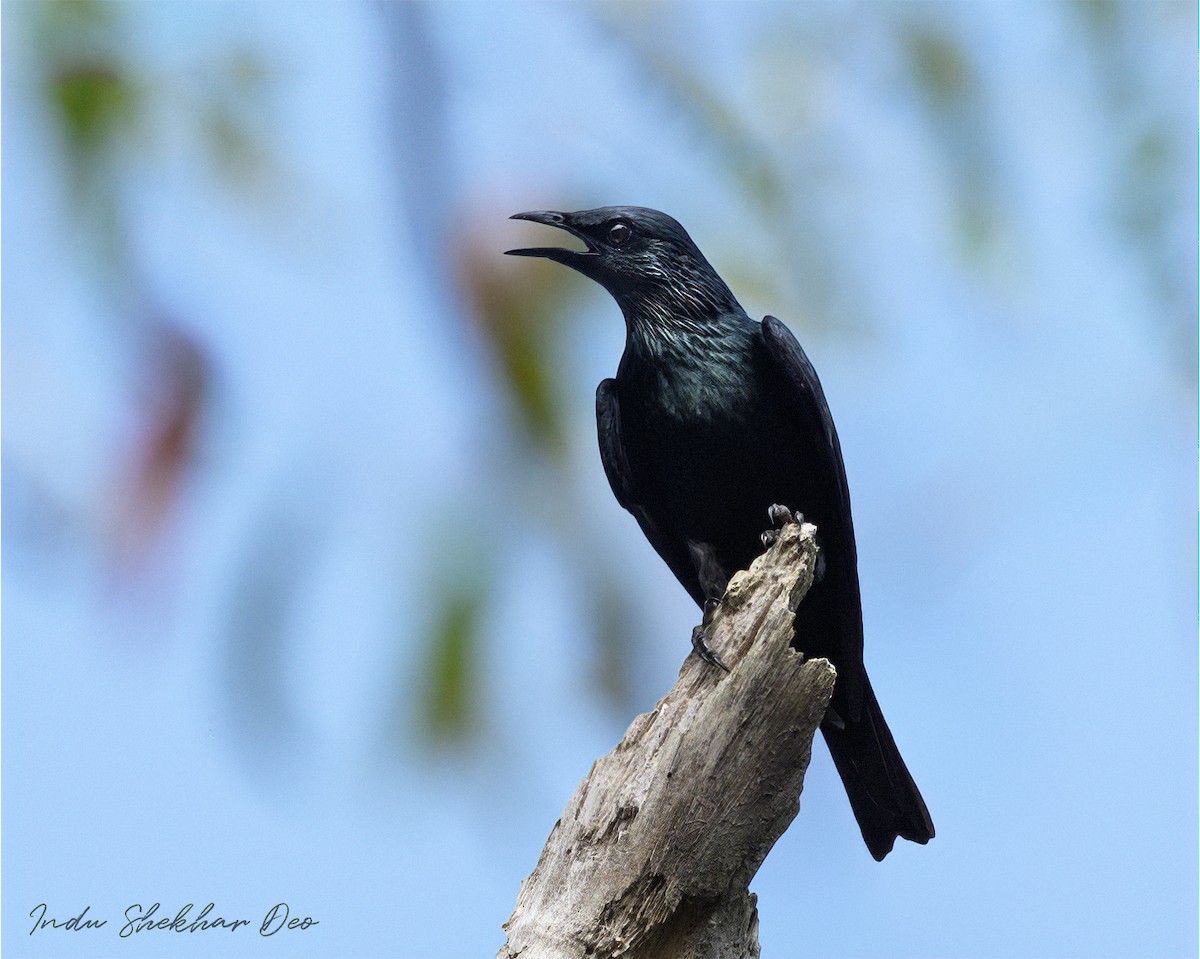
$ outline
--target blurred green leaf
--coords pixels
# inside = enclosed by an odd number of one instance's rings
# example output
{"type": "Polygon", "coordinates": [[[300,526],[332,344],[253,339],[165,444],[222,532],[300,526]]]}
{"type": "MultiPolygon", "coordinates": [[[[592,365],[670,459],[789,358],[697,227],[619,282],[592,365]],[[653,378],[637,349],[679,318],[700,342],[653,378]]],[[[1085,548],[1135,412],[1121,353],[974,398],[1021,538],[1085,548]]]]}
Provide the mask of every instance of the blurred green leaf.
{"type": "Polygon", "coordinates": [[[270,72],[257,54],[247,50],[236,50],[205,69],[206,85],[197,91],[196,118],[203,146],[222,177],[228,182],[250,189],[253,196],[260,196],[281,179],[281,172],[274,168],[275,160],[261,135],[263,98],[270,72]]]}
{"type": "Polygon", "coordinates": [[[1128,155],[1122,170],[1124,183],[1116,195],[1119,222],[1123,230],[1137,243],[1148,243],[1160,234],[1170,213],[1170,198],[1163,185],[1169,181],[1172,166],[1171,143],[1168,133],[1160,128],[1151,128],[1134,137],[1128,149],[1128,155]]]}
{"type": "Polygon", "coordinates": [[[931,105],[943,111],[962,110],[975,98],[975,78],[969,62],[956,43],[946,36],[930,29],[915,28],[905,32],[904,39],[911,70],[919,88],[931,105]]]}
{"type": "Polygon", "coordinates": [[[963,250],[969,260],[977,265],[983,266],[987,264],[989,254],[993,251],[1000,236],[1000,220],[998,208],[985,189],[968,182],[960,186],[960,196],[956,222],[963,250]]]}
{"type": "MultiPolygon", "coordinates": [[[[1153,78],[1165,65],[1145,55],[1143,30],[1148,23],[1177,21],[1168,29],[1195,35],[1195,5],[1180,3],[1137,4],[1081,0],[1073,5],[1091,58],[1094,83],[1114,134],[1114,163],[1101,167],[1109,175],[1109,201],[1113,223],[1137,259],[1160,301],[1159,323],[1166,345],[1183,380],[1191,387],[1196,377],[1196,274],[1194,245],[1177,241],[1189,232],[1194,236],[1194,212],[1190,217],[1181,211],[1195,208],[1195,138],[1179,137],[1177,118],[1186,101],[1163,99],[1165,90],[1183,91],[1184,83],[1160,84],[1153,78]]],[[[1184,63],[1178,62],[1176,80],[1184,79],[1184,63]]]]}
{"type": "Polygon", "coordinates": [[[547,351],[544,336],[547,327],[539,318],[537,309],[521,314],[512,314],[503,322],[492,327],[493,341],[498,350],[509,383],[524,413],[527,424],[544,449],[560,452],[563,444],[563,426],[555,399],[550,368],[553,358],[547,351]]]}
{"type": "Polygon", "coordinates": [[[85,164],[95,163],[98,155],[127,130],[136,112],[137,100],[136,91],[125,76],[113,64],[95,63],[70,67],[53,77],[51,83],[51,95],[74,161],[85,164]]]}
{"type": "Polygon", "coordinates": [[[477,650],[485,593],[480,587],[454,584],[436,599],[437,611],[430,637],[423,669],[422,723],[427,739],[434,743],[461,742],[467,739],[476,725],[479,696],[477,670],[477,650]]]}
{"type": "Polygon", "coordinates": [[[119,54],[122,39],[118,14],[124,9],[120,5],[89,0],[57,0],[32,7],[38,15],[38,47],[45,69],[46,91],[54,118],[62,131],[71,160],[79,172],[95,166],[102,154],[127,132],[139,106],[136,88],[128,71],[123,68],[119,54]]]}
{"type": "Polygon", "coordinates": [[[1001,205],[996,195],[996,158],[986,113],[981,102],[979,79],[965,48],[936,25],[913,17],[898,33],[916,91],[930,114],[931,126],[950,171],[956,202],[952,225],[965,261],[979,270],[999,273],[1007,269],[1002,247],[1004,227],[1001,205]]]}
{"type": "Polygon", "coordinates": [[[462,236],[455,245],[460,252],[458,270],[460,285],[472,303],[472,316],[496,359],[528,434],[544,454],[557,459],[564,455],[566,429],[561,413],[566,407],[555,371],[559,362],[558,337],[568,300],[578,288],[569,272],[556,265],[504,257],[499,252],[504,248],[492,232],[462,236]]]}
{"type": "Polygon", "coordinates": [[[1074,6],[1088,26],[1098,32],[1112,33],[1118,27],[1118,10],[1116,0],[1075,0],[1074,6]]]}
{"type": "Polygon", "coordinates": [[[240,181],[257,181],[266,169],[267,150],[251,125],[246,122],[228,101],[221,99],[210,102],[202,111],[201,122],[207,145],[220,172],[228,179],[240,181]]]}

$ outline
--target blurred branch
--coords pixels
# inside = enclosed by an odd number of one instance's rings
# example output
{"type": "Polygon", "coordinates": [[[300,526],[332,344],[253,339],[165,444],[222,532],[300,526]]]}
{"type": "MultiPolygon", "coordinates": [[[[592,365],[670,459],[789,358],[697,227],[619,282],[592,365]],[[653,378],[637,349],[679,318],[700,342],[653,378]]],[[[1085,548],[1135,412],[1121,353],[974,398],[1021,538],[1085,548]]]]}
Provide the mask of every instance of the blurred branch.
{"type": "Polygon", "coordinates": [[[171,304],[161,309],[154,275],[138,242],[139,180],[148,172],[184,168],[194,156],[209,164],[223,187],[261,188],[274,170],[262,135],[260,109],[267,71],[255,51],[240,46],[209,58],[157,68],[137,40],[155,26],[154,7],[85,0],[55,0],[18,7],[17,22],[24,43],[32,45],[31,63],[42,109],[56,133],[74,235],[82,241],[79,252],[91,256],[95,293],[108,308],[90,311],[87,316],[117,321],[104,333],[115,341],[110,388],[123,394],[128,441],[115,447],[117,485],[102,498],[113,507],[106,526],[108,559],[118,574],[141,572],[176,508],[204,440],[214,389],[214,362],[199,323],[171,304]]]}
{"type": "MultiPolygon", "coordinates": [[[[1197,148],[1194,135],[1188,135],[1195,108],[1189,94],[1193,77],[1184,78],[1182,60],[1172,82],[1162,83],[1163,63],[1172,64],[1164,49],[1162,58],[1146,56],[1145,28],[1177,31],[1179,36],[1196,34],[1196,7],[1183,4],[1127,4],[1082,0],[1073,5],[1092,60],[1095,86],[1113,132],[1111,162],[1102,168],[1109,172],[1110,217],[1120,236],[1141,263],[1147,281],[1162,308],[1157,313],[1157,324],[1180,377],[1191,386],[1196,379],[1197,299],[1197,268],[1195,230],[1197,148]]],[[[1194,69],[1194,57],[1187,69],[1194,69]]]]}
{"type": "Polygon", "coordinates": [[[226,187],[242,187],[243,198],[260,195],[281,176],[262,138],[262,97],[267,70],[255,52],[240,47],[190,68],[178,65],[158,73],[142,58],[136,42],[137,27],[152,20],[151,8],[89,0],[58,0],[30,7],[37,25],[33,35],[45,107],[59,134],[76,209],[87,227],[103,278],[136,303],[142,284],[131,233],[127,191],[146,162],[179,161],[181,132],[189,138],[188,150],[209,163],[226,187]]]}
{"type": "Polygon", "coordinates": [[[763,299],[779,305],[775,309],[802,317],[805,322],[819,322],[836,314],[831,305],[834,283],[840,264],[829,252],[830,242],[820,211],[807,190],[797,188],[796,182],[805,178],[809,161],[801,150],[782,160],[774,142],[757,130],[747,113],[728,100],[710,76],[691,68],[693,61],[667,55],[655,40],[660,34],[629,18],[644,13],[644,9],[604,4],[592,8],[598,26],[623,46],[655,90],[665,95],[678,116],[684,118],[700,138],[704,148],[719,165],[771,239],[771,249],[779,251],[781,271],[762,267],[750,259],[740,263],[741,285],[753,287],[763,299]],[[778,276],[790,277],[790,282],[780,283],[778,276]]]}
{"type": "Polygon", "coordinates": [[[409,235],[413,250],[430,277],[442,278],[446,267],[447,226],[455,189],[453,171],[455,158],[449,138],[447,72],[444,55],[434,41],[430,11],[426,4],[380,1],[376,7],[387,40],[385,50],[390,78],[387,89],[391,154],[402,204],[397,214],[400,225],[409,235]]]}
{"type": "Polygon", "coordinates": [[[996,256],[1004,230],[1002,203],[997,195],[997,161],[992,120],[985,104],[980,76],[969,51],[942,23],[940,11],[918,7],[907,11],[897,28],[898,38],[919,102],[924,106],[935,141],[947,165],[947,173],[955,200],[956,232],[966,263],[977,268],[996,268],[996,256]]]}
{"type": "Polygon", "coordinates": [[[712,645],[732,668],[728,675],[690,656],[673,688],[650,713],[637,717],[620,743],[595,765],[576,790],[550,836],[533,873],[523,883],[499,959],[522,955],[568,959],[614,955],[662,959],[758,956],[756,900],[747,887],[771,848],[795,817],[814,736],[832,693],[836,673],[826,659],[807,660],[790,648],[794,612],[810,586],[817,552],[814,526],[786,525],[777,543],[746,572],[736,574],[712,625],[712,645]]]}

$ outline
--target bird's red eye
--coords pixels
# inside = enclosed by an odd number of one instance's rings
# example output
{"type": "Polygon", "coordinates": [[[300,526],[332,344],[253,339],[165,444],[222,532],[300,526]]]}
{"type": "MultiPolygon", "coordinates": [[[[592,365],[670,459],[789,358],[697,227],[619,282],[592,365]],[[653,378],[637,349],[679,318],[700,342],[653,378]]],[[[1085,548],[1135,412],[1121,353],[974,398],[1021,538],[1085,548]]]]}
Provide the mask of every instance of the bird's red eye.
{"type": "Polygon", "coordinates": [[[626,222],[617,222],[610,227],[608,234],[608,241],[615,246],[619,246],[625,243],[631,235],[631,228],[626,222]]]}

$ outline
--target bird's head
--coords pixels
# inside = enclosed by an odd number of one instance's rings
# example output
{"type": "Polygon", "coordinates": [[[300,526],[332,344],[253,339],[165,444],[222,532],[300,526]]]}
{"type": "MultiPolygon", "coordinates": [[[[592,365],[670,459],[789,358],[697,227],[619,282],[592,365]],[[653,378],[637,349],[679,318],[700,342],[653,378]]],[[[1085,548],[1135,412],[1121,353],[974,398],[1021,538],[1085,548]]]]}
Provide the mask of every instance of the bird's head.
{"type": "Polygon", "coordinates": [[[693,310],[720,311],[738,307],[729,290],[678,221],[661,212],[647,208],[624,206],[599,208],[571,213],[544,211],[520,213],[511,217],[553,226],[573,234],[585,244],[585,250],[541,247],[509,250],[510,255],[543,257],[566,265],[606,287],[629,317],[632,304],[641,309],[653,305],[670,310],[689,312],[693,310]]]}

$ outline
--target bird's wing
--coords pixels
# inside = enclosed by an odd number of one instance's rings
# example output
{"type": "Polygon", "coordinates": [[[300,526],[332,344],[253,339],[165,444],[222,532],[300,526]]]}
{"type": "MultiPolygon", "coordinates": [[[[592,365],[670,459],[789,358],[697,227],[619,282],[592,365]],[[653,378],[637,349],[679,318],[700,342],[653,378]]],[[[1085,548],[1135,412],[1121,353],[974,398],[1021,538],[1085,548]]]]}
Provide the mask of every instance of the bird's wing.
{"type": "Polygon", "coordinates": [[[620,505],[629,511],[634,501],[633,483],[622,441],[616,379],[606,378],[598,386],[596,396],[597,429],[602,463],[614,495],[620,505]]]}
{"type": "Polygon", "coordinates": [[[767,355],[774,373],[783,381],[789,395],[798,398],[795,407],[807,435],[821,437],[817,445],[825,460],[820,474],[832,478],[834,495],[841,514],[850,519],[849,495],[839,438],[815,369],[791,330],[777,318],[767,315],[762,322],[762,333],[767,355]]]}
{"type": "Polygon", "coordinates": [[[875,859],[881,860],[892,848],[897,835],[922,844],[935,836],[931,817],[888,728],[863,666],[863,635],[855,543],[847,482],[839,439],[816,372],[793,334],[778,320],[768,315],[762,322],[762,338],[778,400],[790,408],[807,456],[816,458],[809,476],[819,477],[824,486],[815,492],[818,500],[834,506],[818,524],[818,540],[829,547],[825,579],[808,593],[796,612],[796,634],[803,644],[806,630],[832,626],[836,632],[832,645],[838,677],[831,706],[843,723],[826,722],[821,727],[866,843],[875,859]]]}
{"type": "Polygon", "coordinates": [[[684,587],[699,605],[703,605],[706,597],[686,541],[682,538],[669,535],[655,523],[641,503],[636,480],[630,467],[622,439],[619,403],[616,380],[608,377],[598,385],[596,397],[596,407],[599,448],[604,469],[615,497],[620,505],[634,516],[647,539],[684,587]]]}
{"type": "MultiPolygon", "coordinates": [[[[865,678],[862,668],[863,637],[855,542],[848,487],[839,439],[816,371],[790,329],[775,317],[767,316],[761,323],[762,338],[770,370],[782,401],[790,407],[790,415],[800,432],[809,455],[816,458],[810,475],[824,483],[824,489],[814,491],[818,500],[832,505],[825,516],[818,518],[818,541],[832,553],[836,552],[836,561],[827,561],[827,576],[834,580],[838,607],[835,617],[839,625],[837,641],[841,662],[837,663],[843,689],[849,697],[851,713],[857,718],[861,704],[859,675],[865,678]]],[[[827,613],[818,609],[823,599],[815,589],[797,615],[798,629],[806,614],[818,619],[827,613]]]]}

